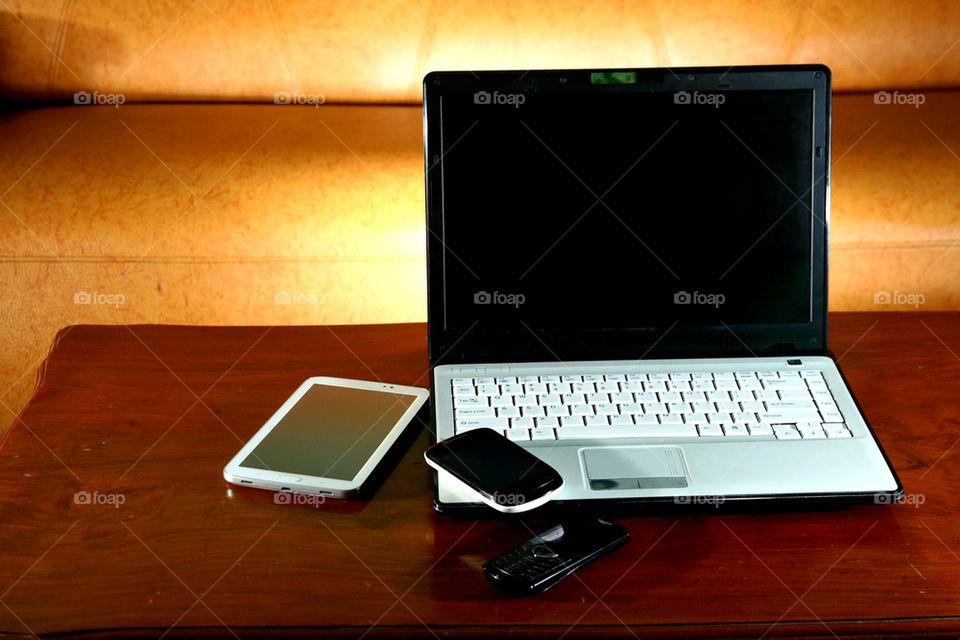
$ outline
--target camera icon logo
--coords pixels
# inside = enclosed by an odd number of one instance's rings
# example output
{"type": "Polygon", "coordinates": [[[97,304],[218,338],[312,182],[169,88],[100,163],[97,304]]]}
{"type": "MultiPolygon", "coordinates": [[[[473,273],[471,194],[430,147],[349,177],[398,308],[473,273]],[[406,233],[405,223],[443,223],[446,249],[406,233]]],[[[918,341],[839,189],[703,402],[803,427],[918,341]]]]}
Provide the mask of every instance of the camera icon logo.
{"type": "Polygon", "coordinates": [[[290,93],[283,91],[274,94],[274,103],[280,105],[290,104],[291,100],[291,96],[290,93]]]}
{"type": "Polygon", "coordinates": [[[483,305],[487,305],[492,303],[492,297],[490,293],[485,291],[479,291],[474,294],[473,301],[474,299],[474,304],[483,305]]]}
{"type": "Polygon", "coordinates": [[[90,93],[86,91],[82,90],[76,92],[73,97],[75,104],[80,105],[89,105],[92,101],[92,97],[90,93]]]}
{"type": "Polygon", "coordinates": [[[76,304],[88,305],[92,303],[92,297],[91,293],[84,291],[76,291],[73,297],[73,302],[76,304]]]}
{"type": "Polygon", "coordinates": [[[880,90],[882,91],[875,92],[873,97],[874,99],[874,103],[880,105],[891,104],[892,98],[890,93],[886,91],[880,90]]]}
{"type": "Polygon", "coordinates": [[[473,98],[474,104],[478,104],[482,105],[491,104],[491,93],[482,90],[474,93],[473,98]]]}
{"type": "Polygon", "coordinates": [[[679,91],[675,92],[673,96],[675,104],[691,104],[691,94],[686,91],[679,91]]]}
{"type": "Polygon", "coordinates": [[[684,291],[679,291],[674,294],[674,304],[679,304],[686,305],[691,304],[692,300],[691,293],[684,291]]]}
{"type": "Polygon", "coordinates": [[[90,492],[84,491],[79,491],[74,494],[73,499],[74,504],[81,505],[91,504],[92,498],[90,492]]]}
{"type": "Polygon", "coordinates": [[[280,491],[274,494],[274,503],[281,505],[288,505],[292,503],[293,496],[292,492],[286,491],[280,491]]]}
{"type": "Polygon", "coordinates": [[[879,291],[874,294],[874,304],[891,304],[891,294],[887,291],[879,291]]]}

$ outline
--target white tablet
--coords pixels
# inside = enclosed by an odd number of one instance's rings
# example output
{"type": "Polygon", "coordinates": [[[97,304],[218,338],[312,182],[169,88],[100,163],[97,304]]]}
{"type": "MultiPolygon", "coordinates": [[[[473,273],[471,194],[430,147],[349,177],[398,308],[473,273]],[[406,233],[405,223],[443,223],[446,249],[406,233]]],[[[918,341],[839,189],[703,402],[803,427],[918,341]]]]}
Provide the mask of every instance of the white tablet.
{"type": "Polygon", "coordinates": [[[313,377],[306,380],[281,406],[224,468],[223,475],[229,483],[278,491],[290,491],[339,498],[354,496],[428,398],[429,392],[422,388],[329,377],[313,377]]]}

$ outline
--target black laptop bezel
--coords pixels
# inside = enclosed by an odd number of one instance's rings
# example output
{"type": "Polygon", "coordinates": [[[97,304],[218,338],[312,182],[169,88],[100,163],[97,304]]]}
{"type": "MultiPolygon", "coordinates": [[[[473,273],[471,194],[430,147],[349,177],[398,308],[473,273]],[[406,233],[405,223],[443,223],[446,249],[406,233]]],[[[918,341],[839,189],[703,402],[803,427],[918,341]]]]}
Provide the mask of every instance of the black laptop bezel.
{"type": "Polygon", "coordinates": [[[719,357],[821,354],[827,353],[827,292],[829,212],[831,73],[825,65],[781,65],[775,66],[667,68],[649,69],[583,69],[516,71],[462,71],[431,72],[424,77],[424,129],[428,290],[428,347],[431,364],[444,364],[510,361],[591,360],[621,358],[719,357]],[[814,98],[812,149],[814,187],[810,195],[811,212],[811,301],[809,322],[792,324],[734,324],[722,326],[663,326],[622,329],[540,330],[536,333],[487,329],[478,323],[470,327],[447,328],[438,320],[444,317],[444,219],[440,105],[444,95],[495,89],[500,91],[581,90],[588,87],[592,91],[708,91],[750,89],[812,89],[814,98]],[[593,84],[590,80],[592,73],[631,73],[636,81],[629,84],[593,84]]]}

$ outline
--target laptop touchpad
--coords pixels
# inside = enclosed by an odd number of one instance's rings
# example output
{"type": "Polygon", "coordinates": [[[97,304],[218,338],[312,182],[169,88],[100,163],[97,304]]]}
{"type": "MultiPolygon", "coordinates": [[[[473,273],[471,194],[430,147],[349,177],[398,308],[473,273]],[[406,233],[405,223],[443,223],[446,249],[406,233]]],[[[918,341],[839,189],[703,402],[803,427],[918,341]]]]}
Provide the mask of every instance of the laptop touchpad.
{"type": "Polygon", "coordinates": [[[683,456],[680,447],[662,446],[629,446],[627,447],[603,447],[582,449],[581,454],[586,470],[589,487],[594,490],[615,490],[681,488],[688,487],[683,456]]]}

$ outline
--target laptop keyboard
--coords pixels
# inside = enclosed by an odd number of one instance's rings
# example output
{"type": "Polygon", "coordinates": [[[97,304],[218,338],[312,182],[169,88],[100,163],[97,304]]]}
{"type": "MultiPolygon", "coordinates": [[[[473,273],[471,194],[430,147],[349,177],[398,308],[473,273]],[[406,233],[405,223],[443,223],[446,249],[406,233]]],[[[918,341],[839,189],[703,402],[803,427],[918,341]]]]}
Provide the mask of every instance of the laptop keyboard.
{"type": "Polygon", "coordinates": [[[555,375],[504,377],[463,377],[452,380],[456,434],[478,428],[490,428],[515,441],[618,438],[683,437],[799,440],[852,438],[850,432],[820,371],[767,370],[759,372],[710,372],[590,375],[555,375]]]}

